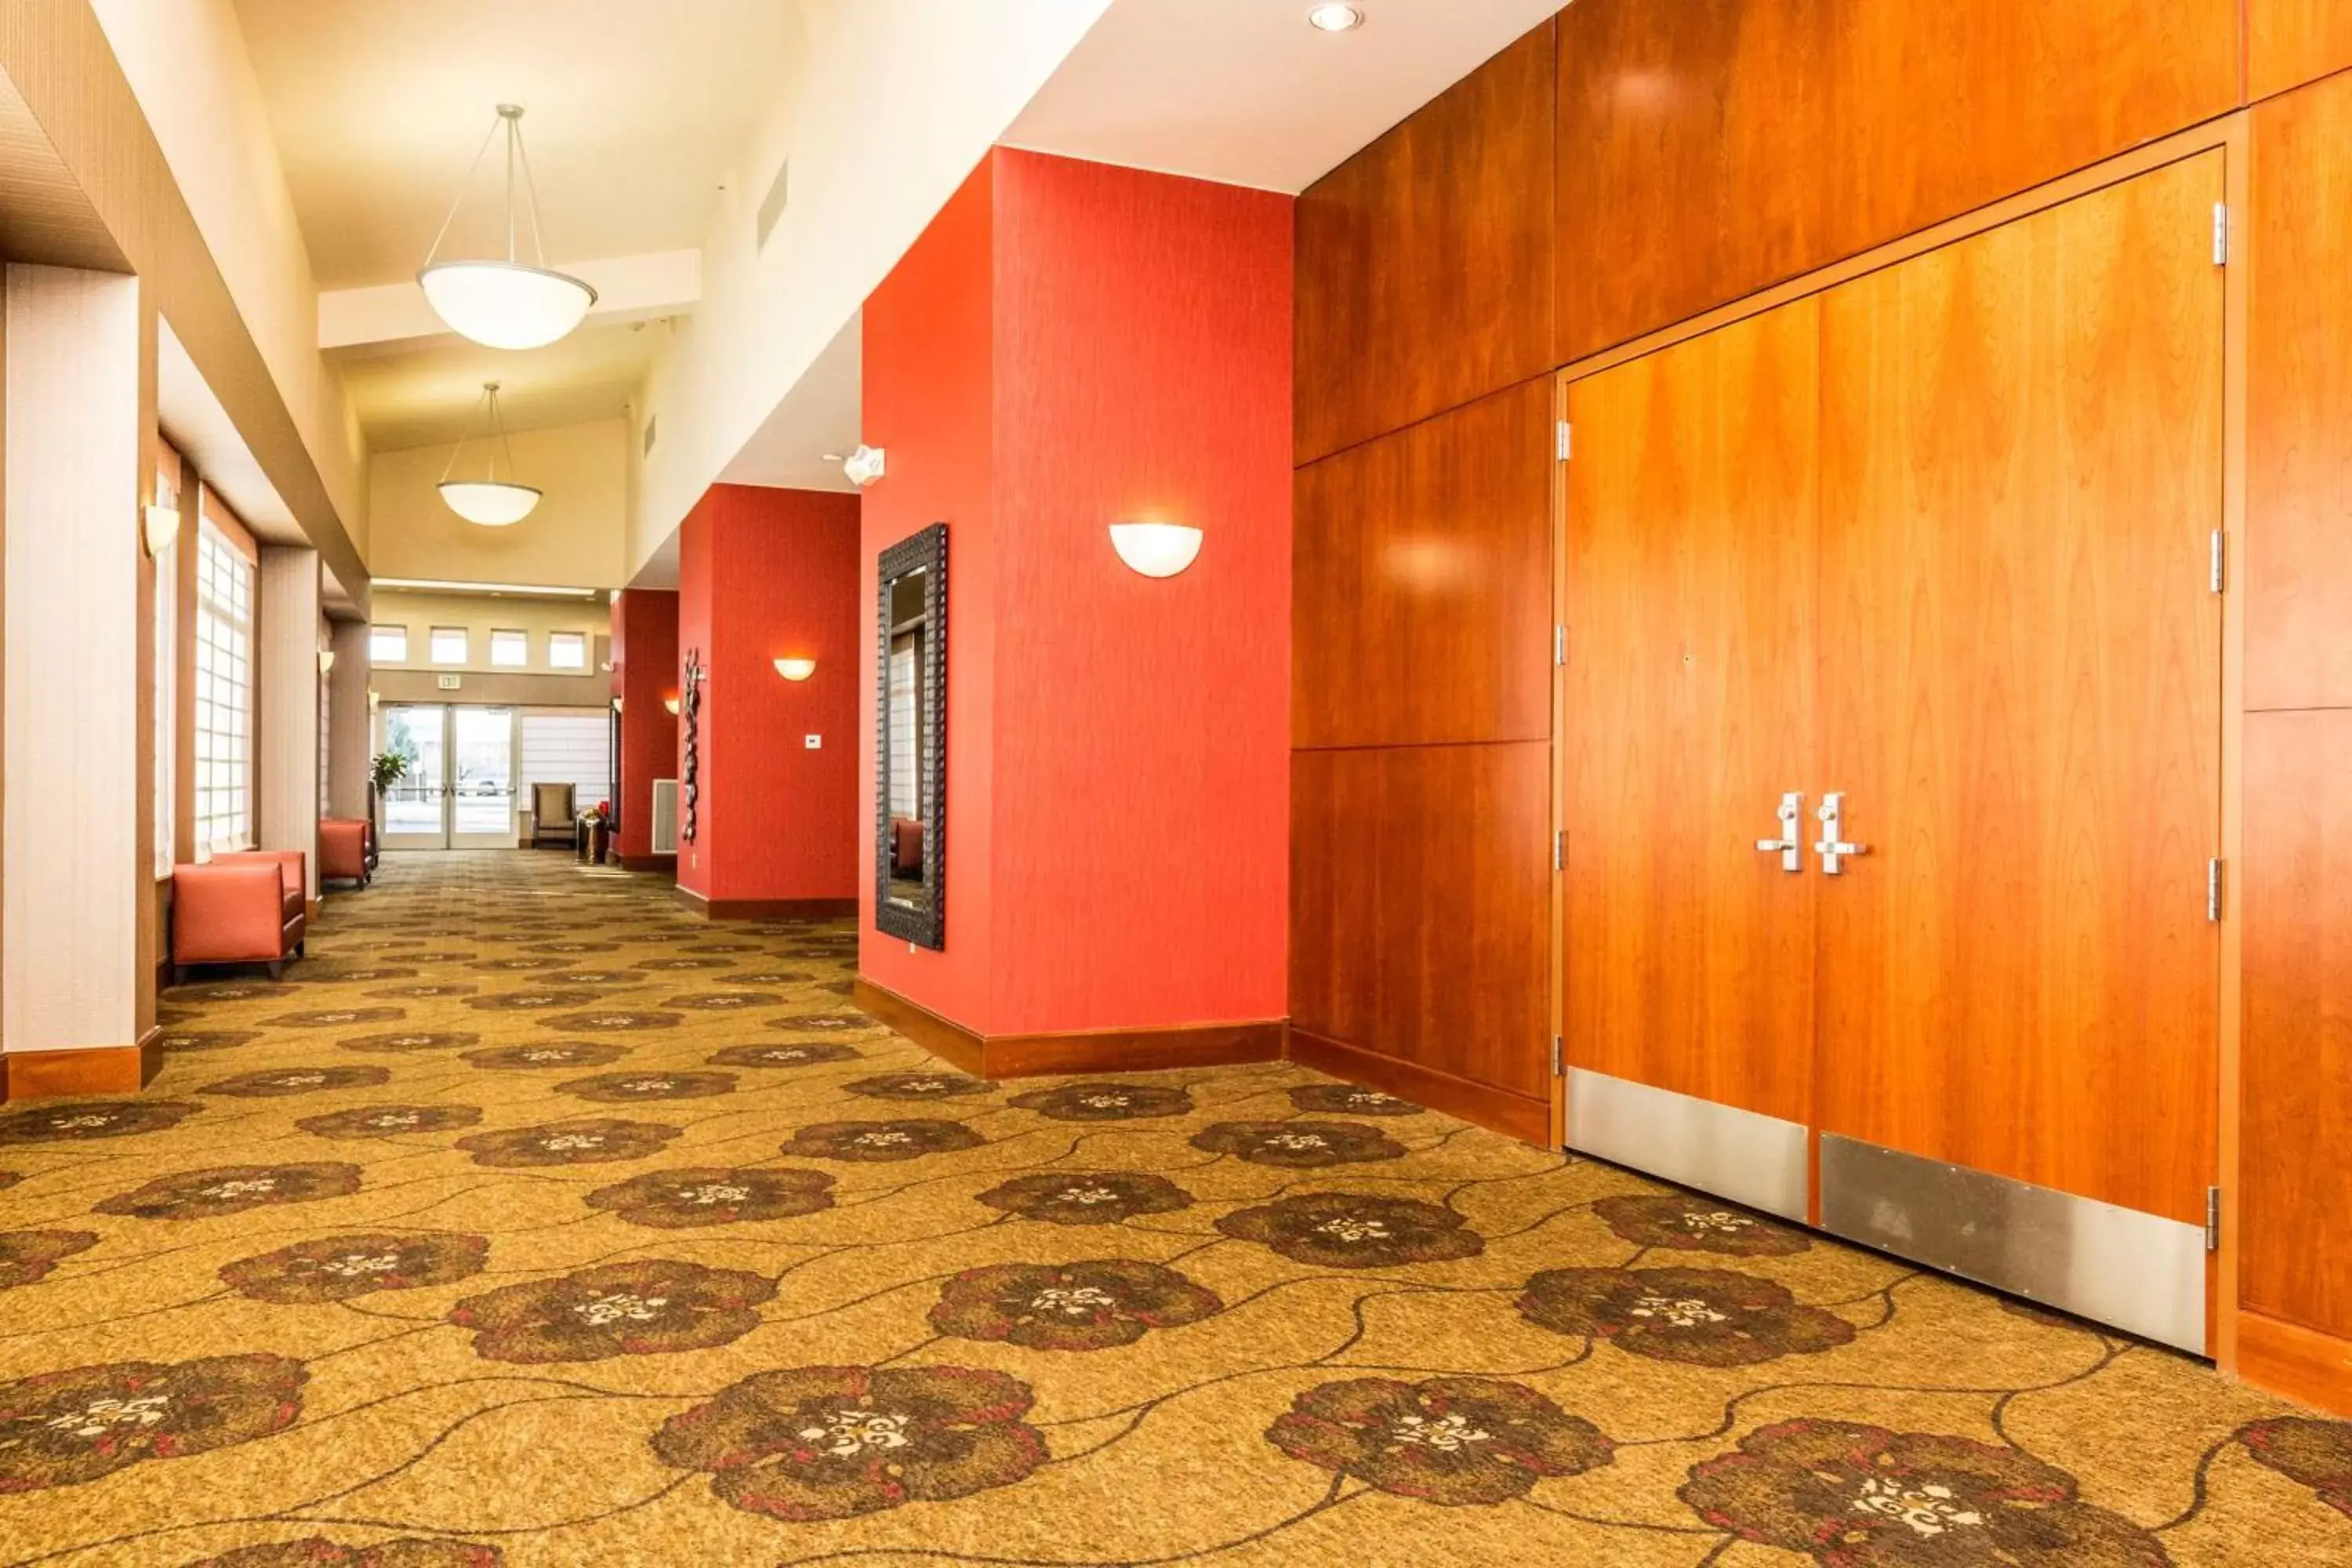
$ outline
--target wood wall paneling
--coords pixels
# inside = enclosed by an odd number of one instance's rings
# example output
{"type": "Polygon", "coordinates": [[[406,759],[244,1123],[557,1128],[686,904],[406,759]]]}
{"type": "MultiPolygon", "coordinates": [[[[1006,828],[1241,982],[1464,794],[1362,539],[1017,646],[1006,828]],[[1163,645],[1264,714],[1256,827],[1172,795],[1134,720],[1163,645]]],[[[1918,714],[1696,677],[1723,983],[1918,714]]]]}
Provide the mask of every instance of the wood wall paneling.
{"type": "Polygon", "coordinates": [[[1302,752],[1293,754],[1291,1005],[1296,1029],[1538,1101],[1549,1094],[1548,1026],[1549,744],[1539,742],[1302,752]]]}
{"type": "Polygon", "coordinates": [[[2258,106],[2252,115],[2253,180],[2249,248],[2252,278],[2249,342],[2248,529],[2243,564],[2248,626],[2246,701],[2252,710],[2352,705],[2352,76],[2324,82],[2258,106]]]}
{"type": "Polygon", "coordinates": [[[1292,715],[1294,744],[1313,747],[1548,739],[1550,730],[1551,641],[1550,490],[1554,463],[1551,383],[1542,378],[1325,459],[1297,472],[1295,513],[1292,715]]]}
{"type": "Polygon", "coordinates": [[[1551,366],[1555,22],[1546,21],[1307,190],[1297,206],[1296,449],[1301,463],[1542,373],[1551,366]]]}
{"type": "Polygon", "coordinates": [[[1820,893],[1821,1123],[1824,1130],[2199,1225],[2214,1163],[2219,944],[2206,909],[2206,865],[2220,843],[2221,618],[2204,560],[2222,500],[2223,274],[2210,259],[2210,215],[2223,188],[2221,153],[2178,163],[1843,287],[1823,300],[1822,681],[1826,784],[1849,792],[1845,831],[1873,849],[1820,893]]]}
{"type": "Polygon", "coordinates": [[[1778,837],[1782,793],[1819,789],[1812,742],[1820,337],[1818,303],[1808,300],[1574,384],[1569,391],[1578,453],[1568,468],[1567,541],[1568,709],[1564,1039],[1570,1065],[1793,1121],[1811,1120],[1815,875],[1790,873],[1756,841],[1778,837]]]}
{"type": "Polygon", "coordinates": [[[2241,882],[2244,927],[2244,1041],[2242,1052],[2242,1192],[2241,1299],[2249,1310],[2352,1340],[2352,1253],[2340,1244],[2342,1216],[2352,1205],[2352,1164],[2343,1155],[2352,1128],[2352,710],[2252,714],[2246,721],[2245,763],[2248,837],[2241,882]]]}
{"type": "Polygon", "coordinates": [[[2352,6],[2340,0],[2248,0],[2248,70],[2251,98],[2262,100],[2336,71],[2352,68],[2352,6]]]}
{"type": "Polygon", "coordinates": [[[1631,0],[1580,0],[1559,16],[1556,359],[1568,362],[1997,199],[2231,109],[2239,96],[2239,0],[1988,0],[1972,6],[1921,5],[1904,0],[1690,0],[1666,6],[1631,0]]]}

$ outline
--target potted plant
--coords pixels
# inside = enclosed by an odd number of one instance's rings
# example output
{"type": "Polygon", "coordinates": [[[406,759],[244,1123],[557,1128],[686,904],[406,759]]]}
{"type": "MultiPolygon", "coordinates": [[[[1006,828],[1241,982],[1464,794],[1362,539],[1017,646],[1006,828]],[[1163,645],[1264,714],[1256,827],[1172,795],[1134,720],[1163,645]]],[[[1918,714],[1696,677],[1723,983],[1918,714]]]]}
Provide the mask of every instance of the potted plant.
{"type": "Polygon", "coordinates": [[[577,820],[580,828],[578,848],[579,856],[592,865],[601,865],[604,858],[609,815],[605,803],[601,803],[580,811],[577,820]]]}
{"type": "Polygon", "coordinates": [[[383,793],[408,773],[409,757],[399,751],[388,749],[374,755],[371,760],[370,781],[370,811],[378,831],[382,831],[381,798],[383,793]]]}

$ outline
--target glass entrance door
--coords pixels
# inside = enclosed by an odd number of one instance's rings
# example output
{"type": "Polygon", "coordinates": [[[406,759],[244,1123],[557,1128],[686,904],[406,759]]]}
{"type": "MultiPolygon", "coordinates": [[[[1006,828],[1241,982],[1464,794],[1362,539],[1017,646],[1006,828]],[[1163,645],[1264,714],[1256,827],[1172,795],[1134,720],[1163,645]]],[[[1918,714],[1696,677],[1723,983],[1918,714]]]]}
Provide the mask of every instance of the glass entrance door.
{"type": "Polygon", "coordinates": [[[512,709],[438,704],[388,705],[382,710],[381,749],[400,753],[409,763],[405,773],[383,795],[383,845],[388,849],[509,848],[516,845],[512,709]]]}

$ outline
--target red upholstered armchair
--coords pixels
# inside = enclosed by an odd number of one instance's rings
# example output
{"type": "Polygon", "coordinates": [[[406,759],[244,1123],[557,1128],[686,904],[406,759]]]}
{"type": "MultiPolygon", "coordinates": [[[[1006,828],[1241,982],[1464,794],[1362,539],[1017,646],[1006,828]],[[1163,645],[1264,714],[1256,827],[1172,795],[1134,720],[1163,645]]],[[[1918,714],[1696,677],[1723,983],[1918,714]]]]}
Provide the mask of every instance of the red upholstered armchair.
{"type": "Polygon", "coordinates": [[[306,858],[300,850],[245,852],[217,855],[207,864],[181,865],[174,868],[172,956],[174,982],[184,981],[187,968],[199,964],[257,963],[267,964],[273,978],[282,977],[284,962],[302,953],[306,922],[306,858]]]}
{"type": "Polygon", "coordinates": [[[352,880],[365,887],[371,879],[373,868],[370,824],[362,819],[323,819],[319,825],[320,881],[352,880]]]}

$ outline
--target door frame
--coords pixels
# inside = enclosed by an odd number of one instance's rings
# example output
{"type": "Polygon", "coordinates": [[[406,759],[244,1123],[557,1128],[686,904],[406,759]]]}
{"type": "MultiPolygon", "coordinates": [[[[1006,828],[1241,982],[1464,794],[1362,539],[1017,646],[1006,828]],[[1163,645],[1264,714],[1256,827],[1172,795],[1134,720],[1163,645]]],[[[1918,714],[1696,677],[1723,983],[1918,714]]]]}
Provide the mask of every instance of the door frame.
{"type": "Polygon", "coordinates": [[[441,715],[441,779],[428,787],[436,792],[440,804],[439,834],[394,834],[387,825],[381,837],[386,850],[411,851],[518,847],[515,824],[519,804],[519,726],[520,709],[514,704],[399,701],[380,704],[373,721],[373,750],[383,750],[385,715],[394,709],[412,710],[437,710],[441,715]],[[508,825],[504,832],[466,833],[457,830],[454,776],[457,715],[460,708],[507,713],[509,781],[508,825]]]}
{"type": "MultiPolygon", "coordinates": [[[[2247,219],[2252,184],[2252,110],[2243,108],[1839,262],[1576,361],[1555,372],[1555,419],[1567,420],[1570,386],[1580,380],[2164,167],[2217,149],[2224,153],[2224,189],[2231,216],[2223,306],[2222,526],[2228,560],[2221,602],[2220,852],[2225,871],[2219,942],[2215,1185],[2220,1189],[2220,1247],[2208,1256],[2207,1345],[2220,1369],[2235,1374],[2240,1359],[2238,1289],[2242,921],[2231,868],[2243,865],[2244,603],[2242,563],[2247,517],[2249,373],[2252,226],[2247,219]]],[[[1552,821],[1556,844],[1573,827],[1565,816],[1569,728],[1566,665],[1556,660],[1553,672],[1552,821]]],[[[1550,1018],[1555,1044],[1564,1036],[1567,1008],[1564,855],[1551,878],[1550,1018]]],[[[1568,459],[1555,462],[1552,487],[1552,587],[1555,626],[1567,637],[1568,459]]],[[[1567,1078],[1554,1072],[1550,1120],[1553,1146],[1564,1148],[1568,1124],[1567,1078]]],[[[1818,1137],[1811,1185],[1818,1202],[1818,1137]]]]}

